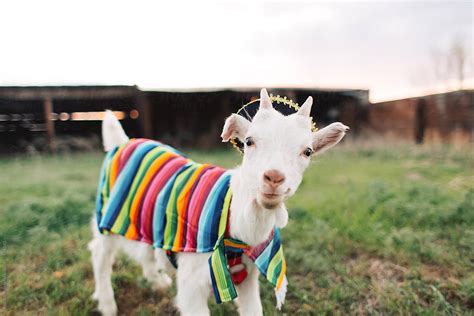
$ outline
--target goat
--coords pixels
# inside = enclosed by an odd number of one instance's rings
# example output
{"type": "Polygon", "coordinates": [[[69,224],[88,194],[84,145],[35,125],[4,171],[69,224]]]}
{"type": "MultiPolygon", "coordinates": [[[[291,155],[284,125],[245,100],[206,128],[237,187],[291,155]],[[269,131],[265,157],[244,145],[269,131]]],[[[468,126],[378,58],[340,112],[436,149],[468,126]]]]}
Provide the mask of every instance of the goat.
{"type": "MultiPolygon", "coordinates": [[[[242,164],[228,173],[214,169],[221,177],[228,176],[228,185],[232,195],[229,205],[229,216],[226,228],[230,239],[243,242],[244,255],[236,266],[231,267],[231,273],[240,271],[246,266],[246,278],[236,286],[237,297],[236,301],[240,315],[262,315],[258,278],[259,270],[263,271],[255,259],[251,260],[248,249],[254,249],[269,241],[279,243],[278,228],[284,228],[288,221],[288,213],[284,205],[285,200],[294,194],[302,180],[303,173],[309,165],[312,154],[319,154],[335,145],[342,139],[349,128],[341,123],[334,123],[313,133],[311,115],[312,97],[308,98],[296,113],[286,116],[274,109],[266,90],[262,88],[259,109],[251,122],[238,114],[233,114],[226,119],[221,136],[223,143],[237,137],[244,145],[244,152],[242,164]]],[[[95,290],[92,297],[98,301],[98,309],[104,315],[114,315],[118,312],[111,281],[112,267],[116,255],[119,249],[141,264],[144,276],[152,285],[154,289],[165,289],[171,285],[172,281],[168,274],[175,272],[165,249],[175,249],[139,241],[126,237],[135,236],[140,233],[129,228],[126,234],[102,224],[103,220],[94,218],[92,224],[94,238],[88,245],[91,252],[95,282],[95,290]],[[104,230],[111,232],[104,235],[104,230]]],[[[209,259],[214,263],[212,249],[204,252],[194,251],[181,251],[176,253],[177,265],[176,275],[177,285],[176,305],[182,315],[209,315],[207,301],[210,291],[216,281],[209,271],[209,259]]],[[[104,149],[111,154],[116,153],[118,146],[131,142],[118,121],[111,112],[107,112],[102,127],[104,149]]],[[[159,143],[152,143],[156,150],[165,150],[181,168],[190,167],[190,162],[173,149],[159,143]]],[[[280,258],[277,295],[278,307],[283,303],[286,290],[286,277],[284,277],[284,259],[280,258]]],[[[109,183],[106,178],[107,195],[103,195],[99,189],[99,216],[105,216],[100,209],[108,203],[100,197],[105,199],[119,189],[114,190],[118,179],[109,183]]],[[[133,226],[130,221],[127,217],[126,222],[133,226]]]]}

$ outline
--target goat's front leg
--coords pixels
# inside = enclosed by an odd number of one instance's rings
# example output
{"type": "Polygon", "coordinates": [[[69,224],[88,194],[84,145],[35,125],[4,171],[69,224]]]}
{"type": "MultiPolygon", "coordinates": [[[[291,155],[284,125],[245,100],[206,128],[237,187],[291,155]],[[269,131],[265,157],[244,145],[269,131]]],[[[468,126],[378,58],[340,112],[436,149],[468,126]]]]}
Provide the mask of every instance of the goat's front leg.
{"type": "Polygon", "coordinates": [[[248,275],[246,279],[242,283],[237,286],[238,297],[236,301],[239,310],[239,314],[243,316],[259,316],[263,314],[260,296],[258,278],[259,272],[254,263],[249,260],[246,256],[243,256],[243,261],[247,267],[248,275]]]}
{"type": "Polygon", "coordinates": [[[210,312],[207,304],[207,300],[210,293],[211,282],[208,261],[210,254],[208,253],[178,253],[177,287],[177,291],[176,304],[182,316],[195,315],[201,316],[210,315],[210,312]]]}

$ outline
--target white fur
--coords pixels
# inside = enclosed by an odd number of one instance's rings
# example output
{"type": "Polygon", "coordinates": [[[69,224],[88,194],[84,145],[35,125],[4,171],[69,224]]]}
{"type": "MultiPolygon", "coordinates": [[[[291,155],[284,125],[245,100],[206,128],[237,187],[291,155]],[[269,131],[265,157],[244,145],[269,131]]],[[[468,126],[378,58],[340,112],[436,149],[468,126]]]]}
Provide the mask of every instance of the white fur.
{"type": "MultiPolygon", "coordinates": [[[[310,159],[303,154],[308,147],[319,153],[335,145],[341,140],[348,128],[341,123],[335,123],[315,133],[311,133],[311,122],[310,116],[312,101],[310,96],[297,114],[285,116],[274,110],[266,90],[261,90],[261,108],[251,122],[233,113],[225,122],[222,134],[223,142],[237,136],[243,143],[247,137],[251,137],[255,143],[245,148],[242,165],[235,169],[230,183],[233,196],[230,208],[230,235],[252,246],[258,245],[267,239],[274,226],[285,227],[288,221],[288,214],[283,202],[295,193],[301,181],[304,170],[308,167],[310,159]],[[265,181],[264,174],[270,170],[276,170],[284,176],[284,180],[276,186],[271,186],[265,181]]],[[[122,250],[142,265],[144,275],[156,289],[164,289],[170,286],[171,280],[167,273],[173,272],[164,250],[154,249],[144,243],[128,240],[118,235],[100,235],[93,221],[94,239],[88,244],[91,251],[96,286],[93,298],[97,300],[99,311],[104,315],[115,315],[117,311],[111,281],[112,265],[117,252],[122,250]]],[[[176,274],[177,290],[176,305],[182,315],[209,315],[207,301],[211,288],[211,283],[208,262],[211,253],[177,253],[178,269],[176,274]]],[[[259,292],[258,271],[253,263],[244,255],[243,259],[249,274],[244,282],[237,286],[238,296],[236,301],[241,315],[263,315],[259,292]]],[[[106,151],[126,142],[128,138],[114,115],[108,110],[103,123],[103,143],[106,151]]],[[[276,294],[279,307],[283,304],[287,280],[276,294]]]]}
{"type": "Polygon", "coordinates": [[[102,124],[102,134],[104,150],[107,152],[111,150],[116,146],[127,142],[129,139],[122,127],[119,121],[115,116],[111,110],[106,110],[104,118],[102,124]]]}

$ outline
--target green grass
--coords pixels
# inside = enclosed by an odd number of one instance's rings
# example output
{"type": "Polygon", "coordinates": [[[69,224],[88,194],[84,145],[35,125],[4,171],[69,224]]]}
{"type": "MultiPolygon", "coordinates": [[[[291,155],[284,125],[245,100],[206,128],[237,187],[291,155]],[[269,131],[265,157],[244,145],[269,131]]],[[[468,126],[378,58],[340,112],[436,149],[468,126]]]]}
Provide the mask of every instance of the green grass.
{"type": "MultiPolygon", "coordinates": [[[[471,314],[474,307],[474,174],[473,152],[442,147],[432,148],[395,145],[385,147],[358,145],[340,147],[314,160],[305,177],[298,192],[287,204],[290,215],[289,226],[281,232],[288,264],[289,290],[282,314],[402,314],[471,314]]],[[[1,311],[10,314],[84,315],[97,313],[90,296],[94,290],[89,251],[85,249],[90,237],[89,222],[93,212],[97,177],[103,155],[99,153],[7,158],[0,159],[0,293],[1,311]]],[[[167,293],[154,293],[143,279],[139,267],[122,256],[115,265],[113,280],[120,311],[128,315],[170,314],[176,312],[172,305],[173,288],[167,293]]],[[[232,167],[240,161],[239,154],[227,150],[211,152],[186,151],[196,160],[232,167]]],[[[264,309],[267,315],[275,314],[273,289],[265,282],[261,282],[264,309]]],[[[212,303],[212,313],[216,315],[236,314],[232,303],[219,306],[212,303]]]]}

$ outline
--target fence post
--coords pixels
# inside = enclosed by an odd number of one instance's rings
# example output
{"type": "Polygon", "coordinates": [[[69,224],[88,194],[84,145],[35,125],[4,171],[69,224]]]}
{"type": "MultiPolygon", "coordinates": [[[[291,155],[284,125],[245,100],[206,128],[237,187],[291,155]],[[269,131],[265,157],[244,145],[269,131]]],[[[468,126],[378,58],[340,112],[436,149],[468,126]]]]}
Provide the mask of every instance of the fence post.
{"type": "Polygon", "coordinates": [[[135,97],[136,104],[139,110],[139,120],[141,134],[146,138],[153,138],[154,134],[152,122],[152,110],[150,101],[147,94],[144,92],[139,91],[135,97]]]}
{"type": "Polygon", "coordinates": [[[55,130],[54,123],[52,119],[53,107],[53,102],[51,98],[46,98],[43,102],[43,106],[45,125],[46,126],[47,138],[48,148],[51,153],[55,153],[56,151],[55,134],[55,130]]]}

